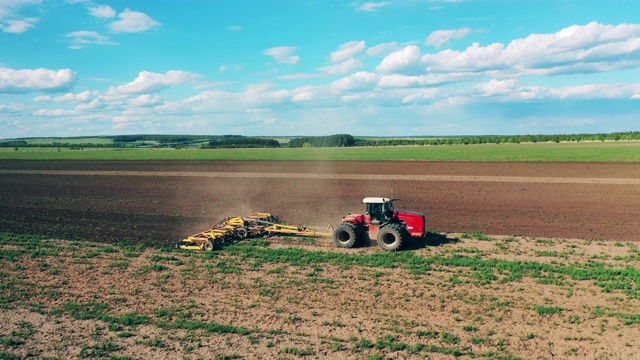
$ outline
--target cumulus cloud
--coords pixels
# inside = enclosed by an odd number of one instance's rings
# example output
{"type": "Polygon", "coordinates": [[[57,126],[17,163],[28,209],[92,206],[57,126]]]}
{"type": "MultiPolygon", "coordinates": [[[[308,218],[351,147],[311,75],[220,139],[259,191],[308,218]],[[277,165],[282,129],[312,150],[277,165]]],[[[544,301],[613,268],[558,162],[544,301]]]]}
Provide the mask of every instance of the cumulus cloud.
{"type": "Polygon", "coordinates": [[[400,50],[394,52],[386,56],[376,68],[377,71],[384,73],[402,72],[413,67],[420,62],[420,48],[414,45],[410,45],[400,50]]]}
{"type": "Polygon", "coordinates": [[[26,93],[36,91],[59,91],[67,89],[71,87],[75,81],[75,73],[68,69],[53,70],[42,68],[17,70],[8,68],[0,67],[0,93],[26,93]]]}
{"type": "Polygon", "coordinates": [[[42,95],[37,97],[32,100],[35,102],[51,102],[66,103],[81,102],[89,100],[93,92],[87,90],[77,94],[72,93],[68,93],[60,96],[54,97],[47,95],[42,95]]]}
{"type": "Polygon", "coordinates": [[[168,87],[177,86],[198,80],[200,76],[194,73],[178,70],[171,70],[163,74],[144,71],[140,72],[137,78],[132,82],[109,89],[108,94],[139,94],[153,92],[158,92],[168,87]]]}
{"type": "Polygon", "coordinates": [[[109,105],[103,102],[98,99],[95,99],[90,102],[85,104],[81,104],[77,106],[76,105],[76,110],[83,111],[92,111],[105,109],[109,105]]]}
{"type": "Polygon", "coordinates": [[[630,68],[640,66],[640,24],[605,25],[593,22],[586,25],[574,25],[549,34],[532,34],[524,38],[514,40],[507,45],[498,42],[483,47],[477,42],[462,51],[446,49],[432,54],[421,55],[418,47],[412,45],[387,55],[375,70],[385,73],[411,74],[428,73],[465,73],[478,75],[527,76],[540,76],[576,73],[589,73],[630,68]]]}
{"type": "Polygon", "coordinates": [[[332,63],[337,63],[349,59],[365,50],[366,46],[365,41],[351,41],[340,45],[338,49],[330,54],[329,59],[332,63]]]}
{"type": "Polygon", "coordinates": [[[102,18],[111,18],[115,16],[116,12],[111,6],[107,5],[97,5],[93,7],[89,7],[88,10],[91,15],[95,17],[102,18]]]}
{"type": "Polygon", "coordinates": [[[500,80],[495,79],[491,79],[489,82],[477,85],[477,88],[481,90],[484,96],[488,96],[501,95],[512,93],[514,89],[518,84],[518,81],[514,79],[500,80]]]}
{"type": "Polygon", "coordinates": [[[95,44],[98,45],[119,45],[119,43],[113,41],[108,37],[97,33],[92,31],[77,31],[66,34],[65,37],[71,38],[71,44],[68,48],[75,49],[80,49],[87,45],[95,44]]]}
{"type": "Polygon", "coordinates": [[[270,56],[277,62],[281,64],[288,64],[292,65],[298,63],[301,57],[292,54],[298,48],[294,47],[274,47],[264,50],[262,53],[263,55],[270,56]]]}
{"type": "Polygon", "coordinates": [[[331,75],[336,75],[345,74],[353,71],[362,66],[363,64],[359,61],[355,59],[351,58],[339,63],[324,67],[319,68],[318,70],[326,74],[331,75]]]}
{"type": "Polygon", "coordinates": [[[141,12],[133,11],[127,8],[117,16],[119,19],[109,24],[109,29],[115,32],[131,33],[142,32],[146,31],[154,27],[160,26],[161,24],[147,15],[141,12]]]}
{"type": "Polygon", "coordinates": [[[367,49],[366,53],[368,56],[372,56],[387,55],[392,52],[397,50],[398,48],[398,43],[394,41],[391,42],[378,44],[367,49]]]}
{"type": "Polygon", "coordinates": [[[367,72],[358,72],[344,78],[337,80],[332,83],[332,88],[339,91],[367,90],[371,89],[375,87],[379,78],[378,74],[367,72]]]}
{"type": "Polygon", "coordinates": [[[233,92],[217,90],[205,91],[186,99],[179,101],[167,102],[153,108],[154,112],[163,113],[176,113],[187,114],[200,113],[223,112],[227,113],[232,112],[244,111],[251,109],[267,107],[271,105],[280,104],[291,100],[292,92],[285,90],[278,90],[273,88],[273,84],[267,83],[260,83],[258,84],[251,84],[246,87],[245,91],[233,92]]]}
{"type": "Polygon", "coordinates": [[[465,37],[472,32],[472,28],[465,27],[465,28],[450,30],[438,30],[431,33],[427,38],[424,43],[428,46],[432,45],[438,48],[448,43],[453,39],[460,39],[465,37]]]}
{"type": "Polygon", "coordinates": [[[355,4],[355,7],[356,11],[368,12],[372,12],[376,11],[380,8],[392,4],[388,1],[384,1],[380,2],[366,2],[359,4],[355,4]]]}
{"type": "Polygon", "coordinates": [[[156,95],[145,94],[136,98],[129,100],[129,104],[134,106],[141,107],[146,107],[153,106],[159,103],[160,99],[160,96],[156,95]]]}

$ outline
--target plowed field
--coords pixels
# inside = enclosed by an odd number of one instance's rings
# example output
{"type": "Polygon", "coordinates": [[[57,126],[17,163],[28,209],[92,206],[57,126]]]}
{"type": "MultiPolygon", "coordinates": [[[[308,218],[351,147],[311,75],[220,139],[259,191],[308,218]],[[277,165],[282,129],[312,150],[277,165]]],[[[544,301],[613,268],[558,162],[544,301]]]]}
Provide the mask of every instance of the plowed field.
{"type": "Polygon", "coordinates": [[[0,358],[227,359],[552,359],[637,359],[640,302],[640,251],[636,242],[640,237],[640,164],[582,163],[347,162],[270,162],[0,161],[0,233],[0,244],[0,358]],[[177,239],[205,229],[221,218],[268,210],[287,222],[322,228],[350,212],[360,212],[364,196],[391,196],[400,198],[399,207],[426,213],[430,235],[410,242],[409,251],[384,252],[378,248],[338,249],[327,239],[277,237],[247,240],[212,252],[149,248],[135,242],[172,245],[177,239]],[[87,239],[113,244],[68,240],[87,239]],[[19,233],[50,235],[44,238],[19,233]]]}
{"type": "Polygon", "coordinates": [[[44,234],[67,238],[81,238],[109,242],[125,240],[172,244],[177,239],[205,229],[219,219],[259,211],[272,212],[287,222],[323,228],[328,224],[337,224],[344,214],[362,212],[361,199],[366,196],[392,196],[401,199],[397,207],[426,213],[428,229],[444,232],[479,232],[491,234],[539,237],[600,239],[625,241],[638,239],[640,226],[640,164],[623,163],[385,162],[341,162],[161,161],[0,161],[0,231],[44,234]]]}

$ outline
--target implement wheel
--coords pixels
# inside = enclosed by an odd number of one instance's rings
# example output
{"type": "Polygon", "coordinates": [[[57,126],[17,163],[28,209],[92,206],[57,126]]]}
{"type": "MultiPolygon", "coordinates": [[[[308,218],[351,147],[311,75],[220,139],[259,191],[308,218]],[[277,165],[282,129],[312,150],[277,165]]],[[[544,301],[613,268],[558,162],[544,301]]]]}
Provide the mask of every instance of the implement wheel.
{"type": "Polygon", "coordinates": [[[333,236],[334,242],[339,248],[352,248],[358,243],[359,235],[358,237],[359,231],[357,226],[351,223],[346,222],[341,224],[335,228],[333,236]]]}
{"type": "Polygon", "coordinates": [[[213,251],[214,247],[214,245],[212,241],[207,241],[204,246],[204,250],[207,251],[213,251]]]}
{"type": "Polygon", "coordinates": [[[380,231],[378,235],[377,242],[379,246],[383,249],[387,251],[394,251],[398,250],[401,246],[405,236],[406,231],[402,225],[398,224],[390,224],[383,227],[380,231]]]}
{"type": "Polygon", "coordinates": [[[236,235],[237,239],[242,240],[246,239],[248,235],[249,232],[247,228],[245,227],[241,227],[236,230],[236,235]]]}

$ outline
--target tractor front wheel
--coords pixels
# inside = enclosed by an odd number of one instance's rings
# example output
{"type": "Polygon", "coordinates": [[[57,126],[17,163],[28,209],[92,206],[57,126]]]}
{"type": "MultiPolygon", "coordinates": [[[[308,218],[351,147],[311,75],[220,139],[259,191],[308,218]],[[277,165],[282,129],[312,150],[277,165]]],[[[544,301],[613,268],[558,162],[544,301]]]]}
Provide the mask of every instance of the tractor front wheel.
{"type": "Polygon", "coordinates": [[[343,248],[353,248],[357,244],[358,238],[358,230],[355,224],[346,222],[341,224],[335,228],[334,233],[334,242],[338,247],[343,248]]]}
{"type": "Polygon", "coordinates": [[[405,236],[406,231],[401,225],[397,224],[390,224],[383,227],[380,231],[378,235],[377,242],[379,246],[383,249],[387,251],[394,251],[398,250],[401,246],[405,236]]]}

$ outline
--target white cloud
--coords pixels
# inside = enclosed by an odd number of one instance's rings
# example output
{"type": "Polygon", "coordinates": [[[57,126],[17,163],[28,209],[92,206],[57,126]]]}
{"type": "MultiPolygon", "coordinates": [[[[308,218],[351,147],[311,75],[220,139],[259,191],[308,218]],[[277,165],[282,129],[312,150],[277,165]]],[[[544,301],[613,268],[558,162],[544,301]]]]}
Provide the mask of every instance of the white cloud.
{"type": "Polygon", "coordinates": [[[57,109],[42,109],[33,113],[34,116],[45,117],[57,117],[74,115],[77,113],[73,110],[57,109]]]}
{"type": "Polygon", "coordinates": [[[365,41],[351,41],[340,45],[338,49],[330,54],[329,59],[333,63],[337,63],[349,59],[365,50],[366,46],[365,41]]]}
{"type": "Polygon", "coordinates": [[[2,31],[8,33],[21,33],[25,32],[31,28],[34,27],[38,20],[35,18],[26,18],[18,20],[5,20],[6,25],[1,25],[2,31]]]}
{"type": "Polygon", "coordinates": [[[88,8],[90,14],[95,17],[102,18],[111,18],[115,16],[116,12],[111,6],[107,5],[96,5],[96,6],[88,8]]]}
{"type": "Polygon", "coordinates": [[[399,72],[413,67],[417,64],[419,64],[420,58],[420,50],[416,45],[412,45],[404,47],[406,48],[394,52],[386,56],[376,68],[376,71],[387,73],[399,72]]]}
{"type": "Polygon", "coordinates": [[[228,30],[233,31],[241,31],[242,29],[242,27],[237,25],[233,26],[231,26],[227,28],[228,30]]]}
{"type": "Polygon", "coordinates": [[[90,102],[86,104],[81,104],[77,106],[76,105],[76,110],[81,111],[89,111],[106,109],[108,106],[108,104],[102,102],[98,99],[95,99],[90,102]]]}
{"type": "Polygon", "coordinates": [[[117,15],[119,19],[109,24],[109,29],[115,32],[123,32],[128,33],[143,32],[162,24],[141,12],[133,11],[127,8],[121,13],[117,15]]]}
{"type": "Polygon", "coordinates": [[[194,73],[178,70],[171,70],[164,74],[145,71],[140,72],[138,76],[133,82],[123,85],[118,86],[114,88],[110,88],[108,92],[110,95],[127,94],[140,94],[150,92],[158,92],[169,87],[182,85],[200,79],[199,75],[194,73]]]}
{"type": "Polygon", "coordinates": [[[11,103],[9,104],[0,104],[0,114],[5,115],[16,115],[20,113],[24,108],[24,105],[15,103],[11,103]]]}
{"type": "MultiPolygon", "coordinates": [[[[437,53],[424,55],[421,60],[429,71],[442,72],[463,71],[474,72],[499,71],[506,74],[542,76],[555,74],[586,73],[623,69],[640,66],[640,59],[637,55],[640,51],[640,24],[605,25],[593,22],[583,26],[574,25],[551,34],[532,34],[524,38],[514,40],[506,46],[500,43],[495,43],[484,47],[477,43],[462,51],[444,50],[437,53]]],[[[403,67],[397,66],[393,71],[401,71],[403,67]]]]}
{"type": "Polygon", "coordinates": [[[244,112],[248,109],[265,107],[290,101],[292,96],[292,92],[284,90],[277,90],[273,89],[273,85],[269,83],[261,83],[257,84],[251,84],[247,86],[245,91],[239,92],[230,92],[218,90],[206,91],[186,99],[180,101],[168,102],[153,108],[154,112],[163,113],[179,113],[184,114],[220,112],[229,113],[241,111],[244,112]]]}
{"type": "Polygon", "coordinates": [[[388,1],[383,1],[381,2],[365,2],[361,4],[359,4],[354,8],[358,11],[368,12],[372,12],[376,11],[380,8],[388,5],[392,3],[388,1]]]}
{"type": "Polygon", "coordinates": [[[7,33],[22,33],[35,26],[38,21],[39,20],[36,18],[20,16],[20,9],[25,6],[39,4],[42,0],[0,0],[0,30],[7,33]]]}
{"type": "Polygon", "coordinates": [[[358,72],[341,79],[334,81],[331,85],[333,89],[340,91],[367,90],[369,90],[375,87],[377,83],[380,76],[377,74],[372,73],[362,71],[364,72],[358,72]]]}
{"type": "Polygon", "coordinates": [[[351,58],[339,63],[324,67],[319,68],[318,70],[325,73],[329,75],[336,75],[345,74],[353,71],[363,65],[360,61],[351,58]]]}
{"type": "Polygon", "coordinates": [[[432,45],[438,48],[448,43],[453,39],[460,39],[465,37],[472,32],[472,29],[468,28],[455,29],[453,30],[438,30],[431,33],[424,42],[426,46],[432,45]]]}
{"type": "Polygon", "coordinates": [[[68,69],[53,70],[41,68],[17,70],[8,68],[0,67],[0,93],[26,93],[36,91],[60,91],[71,87],[75,80],[75,73],[68,69]]]}
{"type": "Polygon", "coordinates": [[[33,99],[34,102],[53,102],[64,103],[83,102],[89,100],[92,94],[92,92],[88,90],[77,94],[72,93],[68,93],[60,96],[54,97],[48,96],[50,95],[45,95],[39,96],[33,99]]]}
{"type": "Polygon", "coordinates": [[[514,79],[500,80],[495,79],[491,79],[489,82],[481,84],[477,86],[482,92],[484,96],[488,96],[501,95],[512,93],[518,84],[518,81],[514,79]]]}
{"type": "Polygon", "coordinates": [[[636,93],[640,92],[640,83],[632,83],[630,84],[593,84],[562,87],[549,90],[550,95],[562,100],[571,99],[587,100],[592,99],[611,99],[622,98],[631,99],[636,93]]]}
{"type": "Polygon", "coordinates": [[[145,94],[136,98],[129,100],[129,104],[134,106],[141,107],[145,107],[152,106],[158,104],[160,100],[160,96],[156,95],[145,94]]]}
{"type": "Polygon", "coordinates": [[[368,49],[367,48],[366,54],[369,56],[387,55],[392,52],[397,50],[398,48],[398,43],[394,41],[391,42],[379,44],[368,49]]]}
{"type": "Polygon", "coordinates": [[[264,55],[271,56],[277,62],[281,64],[290,64],[292,65],[298,63],[300,57],[296,55],[292,55],[297,48],[295,47],[275,47],[264,50],[262,53],[264,55]]]}
{"type": "Polygon", "coordinates": [[[89,45],[93,44],[100,45],[120,45],[117,42],[110,40],[110,38],[92,31],[77,31],[66,34],[65,37],[71,38],[71,44],[68,48],[75,49],[80,49],[84,47],[84,45],[89,45]]]}

